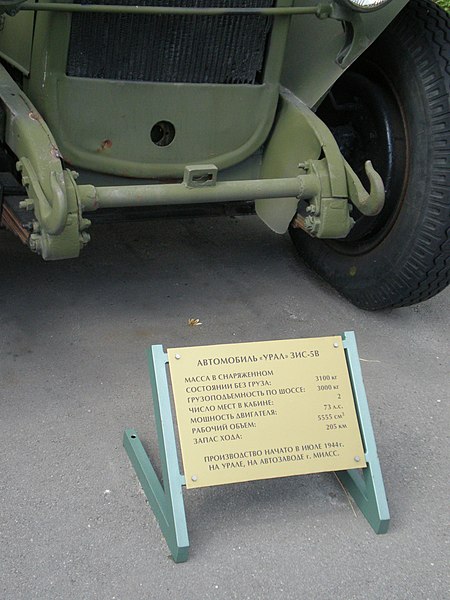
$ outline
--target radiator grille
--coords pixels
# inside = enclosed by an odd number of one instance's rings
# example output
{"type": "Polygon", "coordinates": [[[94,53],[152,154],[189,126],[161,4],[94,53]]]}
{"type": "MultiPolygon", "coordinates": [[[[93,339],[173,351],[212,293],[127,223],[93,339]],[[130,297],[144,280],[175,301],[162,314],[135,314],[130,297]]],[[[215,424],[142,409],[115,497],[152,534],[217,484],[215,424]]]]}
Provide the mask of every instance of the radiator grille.
{"type": "MultiPolygon", "coordinates": [[[[261,82],[266,47],[274,18],[268,16],[238,15],[209,16],[96,14],[76,13],[72,15],[70,41],[67,66],[67,75],[75,77],[150,82],[244,84],[257,84],[261,82]]],[[[79,4],[116,4],[158,6],[218,7],[268,7],[274,4],[273,0],[137,0],[82,0],[79,4]]]]}

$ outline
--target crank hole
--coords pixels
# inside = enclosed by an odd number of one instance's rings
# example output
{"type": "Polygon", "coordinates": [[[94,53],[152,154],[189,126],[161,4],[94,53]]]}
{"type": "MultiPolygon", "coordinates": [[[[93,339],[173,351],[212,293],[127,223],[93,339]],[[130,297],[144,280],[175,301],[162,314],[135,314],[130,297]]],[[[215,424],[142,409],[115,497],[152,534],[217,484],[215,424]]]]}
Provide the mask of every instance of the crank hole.
{"type": "Polygon", "coordinates": [[[160,147],[165,147],[171,144],[175,136],[175,127],[171,122],[167,121],[158,121],[152,128],[150,134],[151,139],[154,144],[160,147]]]}

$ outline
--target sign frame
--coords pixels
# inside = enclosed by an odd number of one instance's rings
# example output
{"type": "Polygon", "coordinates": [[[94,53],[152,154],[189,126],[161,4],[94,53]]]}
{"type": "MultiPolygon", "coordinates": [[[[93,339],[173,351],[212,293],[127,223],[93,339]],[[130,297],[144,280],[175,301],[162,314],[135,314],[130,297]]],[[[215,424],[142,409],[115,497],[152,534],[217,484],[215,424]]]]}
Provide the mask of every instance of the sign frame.
{"type": "MultiPolygon", "coordinates": [[[[178,563],[188,560],[189,542],[182,487],[187,483],[181,471],[178,458],[171,400],[166,370],[168,359],[162,345],[154,345],[148,350],[149,368],[162,474],[161,483],[136,431],[132,429],[125,429],[123,439],[123,445],[135,470],[144,492],[161,528],[174,561],[178,563]]],[[[354,331],[348,331],[341,334],[366,461],[366,467],[335,472],[337,476],[376,533],[381,534],[387,532],[389,526],[390,518],[387,501],[366,394],[363,382],[355,335],[354,331]]]]}

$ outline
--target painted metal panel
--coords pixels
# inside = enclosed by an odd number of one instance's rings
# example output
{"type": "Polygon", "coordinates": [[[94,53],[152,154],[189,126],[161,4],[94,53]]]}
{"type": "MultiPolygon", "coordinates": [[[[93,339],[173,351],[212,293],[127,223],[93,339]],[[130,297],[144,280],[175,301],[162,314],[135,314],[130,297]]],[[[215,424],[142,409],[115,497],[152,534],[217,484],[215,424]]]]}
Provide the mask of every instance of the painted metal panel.
{"type": "Polygon", "coordinates": [[[35,17],[34,13],[30,12],[21,12],[14,17],[10,17],[5,15],[0,15],[0,57],[8,62],[28,76],[30,69],[34,21],[35,17]]]}

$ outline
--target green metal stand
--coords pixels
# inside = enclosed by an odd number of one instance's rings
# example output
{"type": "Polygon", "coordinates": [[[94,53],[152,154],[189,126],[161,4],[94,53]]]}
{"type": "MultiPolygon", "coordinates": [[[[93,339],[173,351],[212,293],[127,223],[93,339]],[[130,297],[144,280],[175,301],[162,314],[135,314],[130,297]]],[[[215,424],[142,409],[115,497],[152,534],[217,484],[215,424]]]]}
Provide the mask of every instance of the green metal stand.
{"type": "MultiPolygon", "coordinates": [[[[162,472],[162,485],[135,431],[130,428],[124,431],[123,443],[151,507],[158,521],[175,563],[184,562],[188,559],[189,542],[182,490],[186,480],[181,473],[177,453],[172,411],[166,369],[168,358],[160,344],[149,349],[149,367],[162,472]]],[[[365,453],[367,468],[337,472],[338,477],[350,494],[376,533],[386,533],[390,519],[386,496],[362,377],[354,332],[345,332],[342,336],[365,453]]]]}
{"type": "Polygon", "coordinates": [[[355,403],[362,439],[365,450],[365,456],[367,467],[363,469],[354,469],[336,473],[342,483],[354,499],[356,503],[376,533],[386,533],[390,522],[390,518],[386,495],[370,415],[367,399],[363,382],[356,340],[354,332],[345,332],[342,336],[355,403]]]}
{"type": "Polygon", "coordinates": [[[125,430],[123,440],[124,447],[133,465],[151,507],[158,521],[175,563],[184,562],[188,559],[189,543],[182,491],[182,487],[185,483],[185,478],[180,473],[168,384],[166,373],[166,364],[168,360],[162,346],[152,346],[149,352],[149,367],[162,472],[163,486],[160,481],[135,431],[131,429],[125,430]]]}

